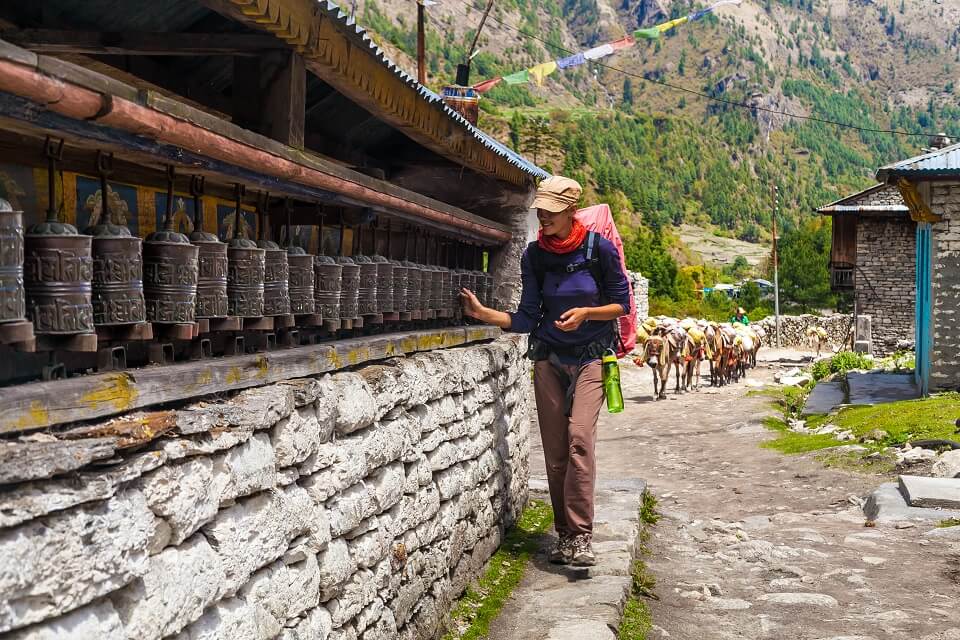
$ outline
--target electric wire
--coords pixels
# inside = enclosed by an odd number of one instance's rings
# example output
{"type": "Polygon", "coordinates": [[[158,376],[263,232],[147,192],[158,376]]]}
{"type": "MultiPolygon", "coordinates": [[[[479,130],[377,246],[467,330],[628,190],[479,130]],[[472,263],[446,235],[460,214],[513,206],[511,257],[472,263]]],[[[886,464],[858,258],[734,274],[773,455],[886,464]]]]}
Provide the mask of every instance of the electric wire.
{"type": "MultiPolygon", "coordinates": [[[[600,67],[651,83],[699,97],[707,100],[745,109],[752,111],[760,111],[789,118],[814,122],[862,132],[905,136],[910,137],[932,137],[939,134],[867,127],[860,126],[810,115],[798,114],[723,98],[661,80],[647,77],[616,66],[611,65],[595,60],[588,61],[600,67]]],[[[567,55],[574,55],[576,52],[550,42],[539,36],[512,25],[491,14],[488,18],[503,27],[540,42],[550,48],[567,55]]],[[[473,8],[468,0],[461,0],[463,4],[473,8]]]]}

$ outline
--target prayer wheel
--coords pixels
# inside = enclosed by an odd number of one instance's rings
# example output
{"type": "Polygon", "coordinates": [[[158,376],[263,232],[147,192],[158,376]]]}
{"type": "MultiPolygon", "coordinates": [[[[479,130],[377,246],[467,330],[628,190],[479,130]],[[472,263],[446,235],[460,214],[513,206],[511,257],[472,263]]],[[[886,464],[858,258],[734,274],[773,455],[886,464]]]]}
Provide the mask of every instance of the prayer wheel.
{"type": "Polygon", "coordinates": [[[419,312],[422,308],[421,301],[423,294],[422,282],[424,273],[420,265],[410,261],[404,261],[403,265],[407,271],[406,308],[407,312],[419,312]]]}
{"type": "Polygon", "coordinates": [[[452,301],[452,316],[455,322],[459,322],[462,317],[462,304],[460,298],[460,291],[462,287],[461,282],[461,270],[452,268],[450,270],[450,293],[452,301]]]}
{"type": "Polygon", "coordinates": [[[439,267],[432,265],[428,267],[429,269],[431,286],[430,303],[430,308],[435,311],[437,316],[441,316],[443,308],[442,270],[439,267]]]}
{"type": "Polygon", "coordinates": [[[370,258],[376,264],[377,272],[377,286],[378,308],[378,313],[393,313],[398,310],[395,305],[394,292],[394,264],[383,256],[375,255],[370,258]]]}
{"type": "Polygon", "coordinates": [[[351,257],[341,256],[336,259],[342,268],[342,272],[340,298],[340,317],[343,319],[353,320],[359,317],[359,301],[360,267],[351,257]]]}
{"type": "Polygon", "coordinates": [[[142,243],[141,238],[133,237],[126,226],[114,223],[109,203],[109,193],[107,178],[112,168],[112,156],[98,151],[97,162],[101,188],[101,216],[99,224],[86,228],[85,233],[92,236],[93,275],[92,280],[92,301],[95,326],[111,326],[140,323],[146,321],[146,310],[143,286],[142,243]]]}
{"type": "Polygon", "coordinates": [[[29,228],[25,235],[24,278],[27,316],[32,320],[36,334],[66,334],[89,333],[94,331],[92,299],[92,237],[79,234],[74,226],[58,221],[54,181],[56,161],[62,158],[63,140],[56,143],[47,138],[45,152],[48,159],[48,207],[46,220],[29,228]]]}
{"type": "Polygon", "coordinates": [[[360,316],[375,314],[379,313],[377,282],[378,278],[378,265],[368,256],[359,255],[353,258],[358,267],[359,272],[358,291],[358,312],[360,316]]]}
{"type": "Polygon", "coordinates": [[[9,202],[0,197],[0,323],[24,320],[26,313],[26,306],[24,284],[24,233],[21,211],[15,211],[9,202]]]}
{"type": "Polygon", "coordinates": [[[94,323],[99,326],[108,326],[140,323],[146,321],[146,309],[143,282],[142,243],[140,238],[132,237],[126,227],[110,224],[100,224],[85,230],[88,234],[93,235],[92,246],[93,263],[92,296],[94,323]]]}
{"type": "Polygon", "coordinates": [[[265,249],[257,247],[255,242],[242,236],[242,212],[241,203],[244,189],[242,185],[236,184],[236,195],[234,233],[228,244],[227,251],[228,262],[227,279],[228,313],[231,316],[256,318],[264,316],[264,304],[265,249]]]}
{"type": "Polygon", "coordinates": [[[148,235],[143,244],[144,295],[146,299],[147,319],[152,322],[169,324],[192,323],[196,318],[196,299],[199,268],[198,261],[199,248],[189,242],[187,236],[174,230],[172,213],[174,174],[171,166],[168,173],[167,203],[163,229],[148,235]]]}
{"type": "Polygon", "coordinates": [[[392,260],[390,262],[393,268],[392,275],[392,289],[394,310],[398,312],[408,312],[407,305],[408,269],[400,261],[392,260]]]}
{"type": "Polygon", "coordinates": [[[452,275],[451,270],[445,267],[438,267],[441,275],[440,306],[444,318],[449,318],[453,316],[452,275]]]}
{"type": "Polygon", "coordinates": [[[272,316],[286,315],[290,313],[289,281],[289,267],[287,251],[280,248],[277,243],[266,238],[265,230],[267,226],[264,211],[266,205],[265,201],[261,206],[259,212],[260,221],[258,246],[265,251],[263,316],[272,316]]]}
{"type": "Polygon", "coordinates": [[[485,306],[491,306],[494,302],[494,282],[492,274],[488,272],[483,274],[484,286],[485,306]]]}
{"type": "Polygon", "coordinates": [[[312,314],[316,313],[317,305],[315,299],[314,256],[308,254],[301,247],[291,246],[287,248],[289,275],[289,290],[290,312],[297,315],[312,314]]]}
{"type": "Polygon", "coordinates": [[[323,318],[336,319],[340,317],[340,301],[342,285],[342,266],[332,257],[324,255],[314,257],[314,272],[315,276],[314,295],[316,306],[323,318]]]}
{"type": "Polygon", "coordinates": [[[229,308],[227,289],[227,280],[228,264],[227,245],[219,240],[215,234],[203,231],[203,207],[201,199],[204,181],[203,176],[193,176],[191,183],[191,192],[194,198],[194,229],[189,236],[190,242],[198,247],[198,279],[196,305],[196,318],[219,318],[228,316],[229,308]]]}

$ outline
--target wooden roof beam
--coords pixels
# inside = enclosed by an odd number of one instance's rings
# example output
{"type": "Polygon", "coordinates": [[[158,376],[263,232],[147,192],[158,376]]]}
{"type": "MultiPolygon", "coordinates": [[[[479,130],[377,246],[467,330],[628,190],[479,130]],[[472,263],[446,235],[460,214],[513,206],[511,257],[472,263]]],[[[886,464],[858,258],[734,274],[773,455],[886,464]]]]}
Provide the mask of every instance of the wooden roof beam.
{"type": "Polygon", "coordinates": [[[267,51],[287,48],[270,34],[147,32],[103,32],[45,29],[16,29],[0,31],[1,39],[38,53],[58,55],[67,54],[100,55],[165,56],[204,56],[217,55],[240,56],[258,56],[267,51]]]}

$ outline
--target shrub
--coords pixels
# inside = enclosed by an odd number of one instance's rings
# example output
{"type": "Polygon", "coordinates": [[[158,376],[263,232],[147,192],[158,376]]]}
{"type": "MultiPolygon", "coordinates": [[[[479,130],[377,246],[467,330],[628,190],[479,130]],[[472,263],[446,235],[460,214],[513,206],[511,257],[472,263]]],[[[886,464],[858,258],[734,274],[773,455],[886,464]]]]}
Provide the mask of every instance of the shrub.
{"type": "Polygon", "coordinates": [[[826,360],[821,360],[814,364],[812,371],[812,375],[815,380],[819,380],[831,374],[838,373],[846,373],[852,370],[872,368],[874,364],[871,358],[862,354],[846,351],[848,352],[841,352],[826,360]]]}

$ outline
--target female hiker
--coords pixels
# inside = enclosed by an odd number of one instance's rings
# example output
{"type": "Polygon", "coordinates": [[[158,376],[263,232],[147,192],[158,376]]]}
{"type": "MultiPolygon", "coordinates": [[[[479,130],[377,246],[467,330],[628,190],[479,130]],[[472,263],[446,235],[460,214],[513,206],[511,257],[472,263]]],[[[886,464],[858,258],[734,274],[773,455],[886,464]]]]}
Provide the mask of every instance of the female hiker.
{"type": "Polygon", "coordinates": [[[517,313],[506,313],[482,306],[472,291],[465,289],[461,292],[465,314],[508,331],[531,334],[528,355],[534,362],[534,389],[549,488],[559,541],[550,553],[550,562],[588,566],[597,562],[591,546],[594,513],[595,453],[598,414],[604,399],[600,357],[606,349],[616,347],[615,319],[629,312],[629,288],[616,248],[607,240],[587,230],[574,216],[583,189],[576,181],[555,175],[541,183],[533,203],[541,226],[537,242],[529,244],[521,259],[522,293],[517,313]]]}

